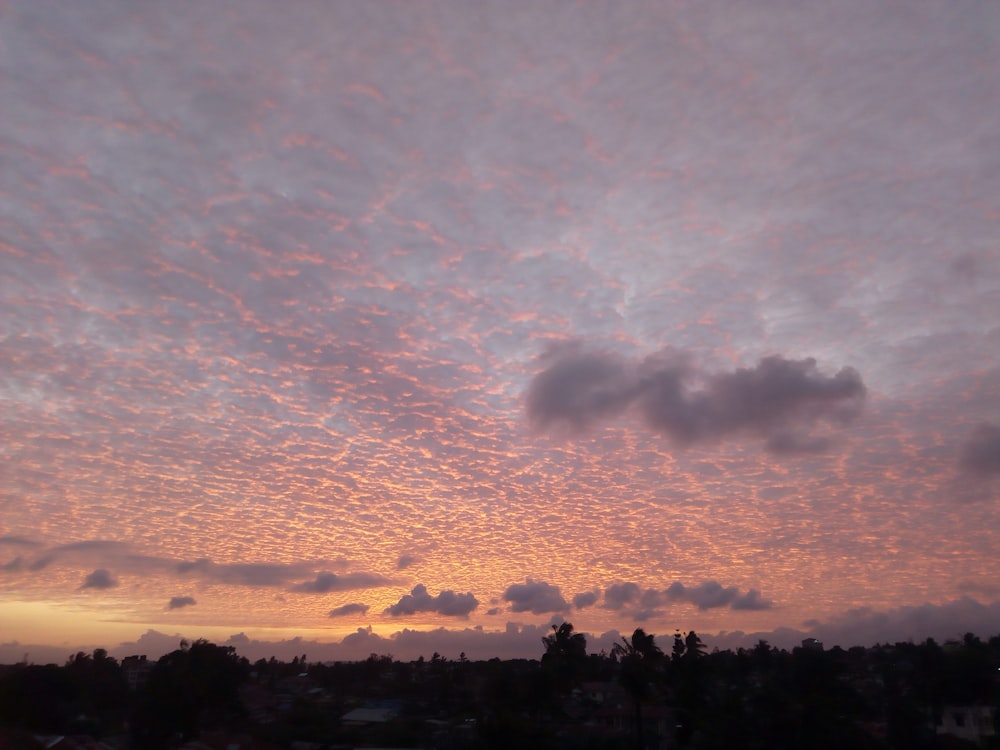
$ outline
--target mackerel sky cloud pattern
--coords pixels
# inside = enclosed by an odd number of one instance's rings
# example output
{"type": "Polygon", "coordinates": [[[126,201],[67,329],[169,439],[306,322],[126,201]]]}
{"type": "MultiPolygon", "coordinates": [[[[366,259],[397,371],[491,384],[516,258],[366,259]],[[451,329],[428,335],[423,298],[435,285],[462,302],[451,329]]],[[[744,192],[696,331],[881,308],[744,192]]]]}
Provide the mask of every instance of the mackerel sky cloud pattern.
{"type": "Polygon", "coordinates": [[[536,648],[555,617],[593,634],[632,630],[766,633],[782,627],[882,636],[875,626],[851,629],[849,611],[904,629],[921,617],[942,627],[995,618],[1000,540],[1000,139],[1000,7],[986,0],[958,4],[598,2],[221,2],[208,4],[11,1],[0,30],[0,651],[12,643],[131,645],[148,633],[260,643],[336,642],[339,656],[459,643],[474,649],[536,648]]]}

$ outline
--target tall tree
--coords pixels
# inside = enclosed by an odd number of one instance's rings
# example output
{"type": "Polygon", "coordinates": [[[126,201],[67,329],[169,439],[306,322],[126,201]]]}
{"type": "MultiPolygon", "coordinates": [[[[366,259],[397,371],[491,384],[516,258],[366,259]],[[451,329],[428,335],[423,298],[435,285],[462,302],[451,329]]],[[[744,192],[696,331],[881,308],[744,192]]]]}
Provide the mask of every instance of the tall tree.
{"type": "Polygon", "coordinates": [[[541,638],[545,649],[541,662],[543,670],[558,692],[563,693],[572,688],[586,664],[586,637],[581,633],[575,632],[572,624],[567,621],[559,625],[552,624],[552,634],[541,638]]]}
{"type": "Polygon", "coordinates": [[[150,748],[164,747],[176,737],[190,739],[197,736],[202,726],[222,723],[240,714],[239,686],[249,671],[249,663],[237,655],[234,648],[219,646],[204,640],[197,640],[190,644],[182,640],[181,648],[160,658],[151,672],[133,728],[133,735],[140,746],[150,748]]]}
{"type": "Polygon", "coordinates": [[[649,698],[651,691],[651,684],[662,668],[664,657],[662,650],[655,644],[655,635],[646,633],[643,629],[637,627],[629,640],[623,637],[621,643],[616,643],[612,649],[612,655],[620,662],[620,682],[632,697],[635,716],[636,749],[641,750],[644,746],[644,737],[642,707],[643,702],[649,698]]]}

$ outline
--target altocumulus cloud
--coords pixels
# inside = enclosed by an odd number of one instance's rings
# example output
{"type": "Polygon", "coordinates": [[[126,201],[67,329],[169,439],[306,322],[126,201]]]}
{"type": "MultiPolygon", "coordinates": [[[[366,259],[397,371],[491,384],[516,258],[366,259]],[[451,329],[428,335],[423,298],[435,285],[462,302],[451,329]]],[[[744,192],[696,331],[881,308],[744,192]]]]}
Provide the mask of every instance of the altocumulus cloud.
{"type": "Polygon", "coordinates": [[[716,441],[741,433],[764,438],[766,449],[773,453],[815,452],[828,447],[828,436],[810,433],[821,423],[828,428],[847,424],[861,414],[867,390],[856,370],[845,366],[833,375],[821,374],[814,359],[791,360],[778,356],[763,357],[754,368],[741,368],[731,372],[710,373],[701,371],[684,352],[666,349],[635,362],[611,352],[585,352],[577,343],[558,347],[543,357],[545,368],[532,379],[526,394],[527,416],[535,430],[580,432],[601,420],[612,419],[634,408],[651,429],[666,435],[679,445],[716,441]]]}
{"type": "Polygon", "coordinates": [[[410,594],[402,596],[398,602],[385,609],[384,613],[395,617],[423,612],[432,612],[443,615],[466,617],[479,606],[479,602],[472,593],[456,593],[451,590],[444,590],[435,597],[429,594],[425,585],[419,584],[412,589],[410,594]]]}
{"type": "Polygon", "coordinates": [[[530,612],[534,614],[541,614],[551,612],[562,612],[569,609],[569,605],[564,599],[558,586],[553,585],[543,581],[535,581],[529,578],[524,584],[514,584],[508,587],[503,595],[503,599],[511,604],[510,608],[512,612],[530,612]]]}
{"type": "Polygon", "coordinates": [[[349,603],[330,610],[329,617],[341,617],[356,614],[364,614],[368,612],[370,606],[360,603],[349,603]]]}
{"type": "Polygon", "coordinates": [[[190,596],[178,596],[171,598],[168,604],[168,608],[171,610],[178,609],[194,605],[196,604],[196,600],[190,596]]]}
{"type": "Polygon", "coordinates": [[[108,589],[117,586],[118,582],[107,569],[100,568],[95,570],[86,576],[80,589],[108,589]]]}

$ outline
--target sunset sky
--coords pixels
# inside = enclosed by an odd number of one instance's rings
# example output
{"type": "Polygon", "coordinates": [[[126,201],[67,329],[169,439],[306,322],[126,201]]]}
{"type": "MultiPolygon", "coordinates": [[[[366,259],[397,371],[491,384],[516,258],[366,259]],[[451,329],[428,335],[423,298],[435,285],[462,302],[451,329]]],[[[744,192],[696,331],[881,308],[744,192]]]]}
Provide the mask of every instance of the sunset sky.
{"type": "Polygon", "coordinates": [[[1000,3],[950,2],[197,2],[11,0],[0,12],[0,662],[90,645],[153,653],[198,636],[256,651],[361,659],[371,652],[538,656],[549,624],[568,619],[597,645],[639,626],[664,638],[692,628],[722,647],[760,636],[788,645],[807,634],[846,644],[1000,631],[1000,3]]]}

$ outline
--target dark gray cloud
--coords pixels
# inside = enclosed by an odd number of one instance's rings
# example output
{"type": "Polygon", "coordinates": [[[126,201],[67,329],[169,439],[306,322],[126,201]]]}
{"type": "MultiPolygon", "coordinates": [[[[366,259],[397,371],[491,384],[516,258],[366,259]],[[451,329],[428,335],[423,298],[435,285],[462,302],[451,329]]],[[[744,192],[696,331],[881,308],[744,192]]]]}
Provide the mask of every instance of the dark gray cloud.
{"type": "Polygon", "coordinates": [[[607,587],[604,593],[604,602],[601,607],[617,610],[622,608],[637,601],[641,593],[640,587],[636,584],[632,582],[626,582],[624,583],[616,583],[607,587]]]}
{"type": "Polygon", "coordinates": [[[22,536],[12,535],[0,536],[0,545],[35,547],[41,546],[40,543],[22,536]]]}
{"type": "Polygon", "coordinates": [[[117,586],[118,582],[107,569],[97,569],[87,575],[80,589],[108,589],[117,586]]]}
{"type": "Polygon", "coordinates": [[[110,540],[95,539],[69,543],[58,545],[51,548],[50,552],[54,554],[78,552],[85,553],[93,552],[100,553],[121,553],[128,549],[129,545],[123,542],[110,540]]]}
{"type": "Polygon", "coordinates": [[[383,577],[375,574],[360,572],[343,574],[339,575],[331,572],[322,572],[317,574],[314,580],[303,582],[294,587],[295,591],[314,593],[323,593],[375,587],[387,585],[389,581],[383,577]]]}
{"type": "Polygon", "coordinates": [[[218,564],[207,558],[200,558],[194,561],[168,562],[179,575],[196,575],[206,579],[228,584],[267,587],[291,585],[294,579],[299,579],[309,575],[315,575],[315,579],[301,582],[291,586],[291,590],[312,593],[321,593],[387,585],[390,581],[380,575],[362,572],[339,574],[326,571],[314,573],[316,567],[330,565],[329,561],[300,562],[283,564],[275,563],[252,563],[218,564]]]}
{"type": "Polygon", "coordinates": [[[732,372],[710,373],[699,371],[685,353],[665,349],[635,364],[612,352],[587,352],[576,344],[559,347],[544,357],[545,368],[531,380],[526,397],[528,418],[535,429],[578,432],[599,421],[620,416],[630,409],[636,409],[647,425],[681,445],[715,441],[742,433],[764,439],[766,450],[775,453],[819,452],[831,444],[827,436],[810,434],[818,426],[830,429],[848,424],[861,413],[867,391],[857,371],[846,366],[832,375],[821,374],[814,359],[791,360],[778,356],[764,357],[754,368],[741,368],[732,372]]]}
{"type": "Polygon", "coordinates": [[[755,611],[769,609],[773,607],[773,602],[763,599],[758,589],[750,589],[746,593],[736,597],[730,605],[731,609],[736,610],[755,611]]]}
{"type": "Polygon", "coordinates": [[[610,353],[600,352],[585,352],[575,344],[552,352],[542,360],[548,362],[545,369],[534,377],[527,391],[526,400],[528,417],[536,429],[544,430],[554,427],[567,427],[573,430],[583,430],[598,420],[617,416],[637,398],[639,389],[634,373],[623,358],[610,353]]]}
{"type": "Polygon", "coordinates": [[[536,581],[529,578],[524,584],[515,584],[508,587],[503,595],[503,599],[510,603],[511,612],[530,612],[534,614],[542,614],[550,612],[563,612],[569,609],[569,605],[562,596],[559,587],[543,581],[536,581]]]}
{"type": "Polygon", "coordinates": [[[681,582],[675,582],[662,593],[667,601],[682,601],[693,605],[702,610],[728,606],[732,609],[741,610],[761,610],[771,608],[773,603],[762,598],[759,591],[753,588],[741,595],[739,588],[734,586],[725,587],[713,580],[709,580],[692,587],[685,587],[681,582]]]}
{"type": "Polygon", "coordinates": [[[404,554],[399,557],[397,561],[397,569],[400,570],[406,569],[418,561],[418,558],[412,555],[404,554]]]}
{"type": "Polygon", "coordinates": [[[723,631],[713,636],[700,632],[709,648],[734,649],[753,646],[762,639],[774,646],[787,649],[797,647],[805,637],[817,638],[827,647],[871,646],[877,643],[889,643],[921,641],[929,637],[941,642],[960,637],[968,631],[985,638],[997,632],[1000,627],[1000,600],[985,604],[968,596],[938,605],[927,603],[917,606],[904,606],[890,609],[852,608],[823,620],[812,618],[802,623],[802,628],[781,627],[766,631],[723,631]]]}
{"type": "Polygon", "coordinates": [[[330,611],[328,616],[332,618],[347,616],[355,614],[364,614],[368,612],[369,606],[362,603],[349,603],[335,608],[330,611]]]}
{"type": "Polygon", "coordinates": [[[279,586],[287,584],[290,580],[309,573],[307,566],[299,564],[248,563],[226,564],[217,564],[206,558],[201,558],[190,562],[181,562],[176,564],[176,571],[181,574],[197,574],[208,579],[230,584],[253,586],[279,586]]]}
{"type": "Polygon", "coordinates": [[[734,586],[724,587],[716,581],[710,580],[692,587],[687,587],[679,582],[675,582],[663,593],[668,601],[680,601],[692,604],[700,609],[709,609],[731,605],[739,596],[739,589],[734,586]]]}
{"type": "Polygon", "coordinates": [[[575,594],[572,600],[573,609],[583,609],[594,605],[598,600],[600,595],[599,592],[593,591],[575,594]]]}
{"type": "Polygon", "coordinates": [[[429,594],[425,585],[419,584],[412,589],[410,594],[402,596],[398,602],[385,609],[384,613],[395,617],[423,612],[432,612],[443,615],[466,617],[479,606],[479,602],[472,593],[457,593],[451,590],[444,590],[435,597],[429,594]]]}
{"type": "Polygon", "coordinates": [[[30,564],[28,566],[28,570],[35,572],[46,568],[56,560],[56,555],[46,554],[39,557],[30,564]]]}
{"type": "Polygon", "coordinates": [[[173,610],[195,605],[197,600],[190,596],[177,596],[171,598],[168,604],[168,609],[173,610]]]}
{"type": "MultiPolygon", "coordinates": [[[[40,571],[56,563],[65,562],[82,567],[91,565],[108,568],[127,568],[131,574],[143,575],[168,571],[176,562],[164,558],[132,553],[129,543],[107,540],[95,539],[56,545],[38,550],[36,557],[29,561],[25,560],[22,569],[34,572],[40,571]]],[[[35,543],[29,543],[29,547],[40,547],[35,543]]]]}
{"type": "Polygon", "coordinates": [[[15,565],[13,560],[7,570],[14,572],[21,570],[36,572],[55,564],[70,562],[77,565],[87,564],[104,568],[127,569],[132,575],[151,576],[164,573],[182,577],[194,576],[224,584],[267,587],[289,586],[296,591],[320,593],[388,585],[390,580],[374,573],[360,572],[338,574],[321,569],[348,565],[345,560],[322,560],[287,563],[216,563],[207,557],[188,561],[135,553],[131,544],[116,541],[96,539],[57,545],[39,551],[33,561],[20,555],[21,561],[15,565]],[[312,575],[316,578],[295,584],[295,580],[312,575]]]}
{"type": "Polygon", "coordinates": [[[959,455],[959,465],[961,469],[974,475],[984,477],[1000,475],[1000,426],[984,422],[976,426],[961,447],[959,455]]]}
{"type": "Polygon", "coordinates": [[[703,610],[725,607],[735,610],[762,610],[771,608],[774,603],[763,598],[757,589],[751,589],[742,594],[737,586],[725,587],[713,580],[707,580],[695,586],[686,586],[678,581],[662,590],[652,588],[643,590],[633,582],[615,583],[605,589],[602,607],[621,612],[627,612],[637,620],[648,619],[659,613],[660,609],[672,603],[686,603],[703,610]]]}

